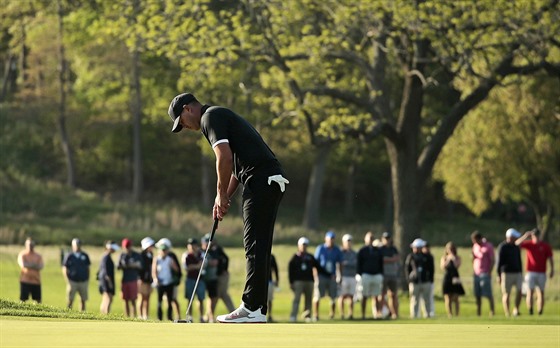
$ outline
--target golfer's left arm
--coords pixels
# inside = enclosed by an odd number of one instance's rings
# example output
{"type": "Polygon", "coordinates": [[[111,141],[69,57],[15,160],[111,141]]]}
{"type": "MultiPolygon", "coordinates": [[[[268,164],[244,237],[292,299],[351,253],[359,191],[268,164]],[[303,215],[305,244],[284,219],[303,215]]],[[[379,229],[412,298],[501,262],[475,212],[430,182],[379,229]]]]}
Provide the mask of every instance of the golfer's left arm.
{"type": "MultiPolygon", "coordinates": [[[[217,193],[213,209],[213,218],[221,221],[228,211],[230,203],[230,201],[228,193],[230,192],[229,187],[232,180],[233,162],[233,154],[228,142],[224,142],[213,147],[216,158],[217,186],[217,193]]],[[[236,181],[230,185],[235,185],[236,189],[236,181]]]]}

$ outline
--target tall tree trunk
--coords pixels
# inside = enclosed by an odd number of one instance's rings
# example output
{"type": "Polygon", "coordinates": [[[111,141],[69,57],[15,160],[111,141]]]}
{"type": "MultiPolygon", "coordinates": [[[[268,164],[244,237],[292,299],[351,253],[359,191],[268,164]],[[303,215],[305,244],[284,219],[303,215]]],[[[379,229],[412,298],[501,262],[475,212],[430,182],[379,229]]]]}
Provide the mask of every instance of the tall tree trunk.
{"type": "Polygon", "coordinates": [[[352,219],[354,216],[355,187],[355,178],[357,170],[357,159],[360,152],[360,148],[359,145],[354,148],[352,155],[351,162],[348,167],[345,185],[345,207],[344,211],[346,219],[352,219]]]}
{"type": "MultiPolygon", "coordinates": [[[[132,185],[133,195],[133,201],[136,203],[140,202],[143,194],[143,162],[141,137],[142,109],[141,89],[140,78],[141,74],[140,61],[140,55],[138,49],[140,43],[140,39],[136,33],[133,33],[134,37],[134,45],[131,51],[131,81],[130,92],[131,90],[130,100],[133,128],[133,181],[132,185]]],[[[133,8],[133,12],[129,21],[131,26],[137,25],[137,18],[141,11],[140,7],[139,0],[134,0],[132,4],[133,8]]]]}
{"type": "Polygon", "coordinates": [[[303,226],[307,228],[315,230],[319,228],[320,220],[320,213],[322,193],[327,161],[332,147],[330,143],[317,146],[316,150],[316,154],[311,174],[309,179],[309,183],[306,198],[305,209],[303,221],[303,226]]]}
{"type": "Polygon", "coordinates": [[[141,125],[142,119],[140,73],[139,51],[135,48],[132,53],[132,76],[131,80],[132,84],[131,89],[131,106],[133,125],[133,199],[137,204],[141,200],[143,192],[143,167],[141,133],[141,125]]]}
{"type": "Polygon", "coordinates": [[[65,49],[63,41],[63,35],[64,31],[63,20],[64,15],[61,3],[61,0],[57,0],[59,39],[59,81],[60,83],[59,88],[60,98],[59,109],[58,126],[60,134],[62,148],[65,155],[67,171],[67,185],[71,187],[76,187],[75,178],[75,167],[72,148],[68,136],[66,128],[66,82],[67,66],[65,56],[65,49]]]}

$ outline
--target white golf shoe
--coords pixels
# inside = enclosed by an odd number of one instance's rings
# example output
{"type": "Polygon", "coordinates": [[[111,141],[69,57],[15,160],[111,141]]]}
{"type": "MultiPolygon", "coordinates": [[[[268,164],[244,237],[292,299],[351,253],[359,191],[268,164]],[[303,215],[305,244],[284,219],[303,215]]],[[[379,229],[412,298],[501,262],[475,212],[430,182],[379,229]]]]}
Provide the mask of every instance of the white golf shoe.
{"type": "Polygon", "coordinates": [[[242,302],[239,308],[230,313],[225,315],[221,315],[217,317],[217,321],[221,323],[266,323],[267,321],[266,315],[262,314],[261,309],[254,311],[248,310],[242,302]]]}

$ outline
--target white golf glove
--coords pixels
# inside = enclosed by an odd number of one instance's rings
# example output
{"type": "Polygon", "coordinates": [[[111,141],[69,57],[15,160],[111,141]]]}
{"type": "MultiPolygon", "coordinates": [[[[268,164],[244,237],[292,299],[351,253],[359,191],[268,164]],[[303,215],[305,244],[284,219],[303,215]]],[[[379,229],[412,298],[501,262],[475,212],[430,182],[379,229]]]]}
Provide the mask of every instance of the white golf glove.
{"type": "Polygon", "coordinates": [[[290,183],[290,182],[281,175],[273,175],[275,176],[270,176],[268,179],[268,183],[270,186],[272,181],[273,181],[277,182],[280,187],[281,192],[284,192],[285,190],[285,185],[290,183]]]}

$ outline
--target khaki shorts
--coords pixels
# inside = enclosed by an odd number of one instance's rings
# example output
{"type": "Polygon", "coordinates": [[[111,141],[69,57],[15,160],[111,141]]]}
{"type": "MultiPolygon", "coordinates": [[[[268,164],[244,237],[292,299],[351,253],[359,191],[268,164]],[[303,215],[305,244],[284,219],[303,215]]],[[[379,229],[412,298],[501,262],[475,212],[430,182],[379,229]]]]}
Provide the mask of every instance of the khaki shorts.
{"type": "Polygon", "coordinates": [[[70,280],[69,279],[67,286],[67,298],[69,302],[73,302],[75,296],[78,292],[82,301],[87,301],[88,299],[88,293],[89,281],[77,282],[70,280]]]}
{"type": "Polygon", "coordinates": [[[521,291],[522,285],[523,280],[522,273],[502,273],[501,276],[501,288],[502,294],[509,294],[514,286],[516,287],[517,291],[521,291]]]}
{"type": "Polygon", "coordinates": [[[356,292],[356,288],[357,282],[355,277],[351,277],[343,276],[342,279],[340,286],[339,294],[342,296],[349,295],[353,296],[356,292]]]}
{"type": "Polygon", "coordinates": [[[383,275],[379,274],[371,275],[372,274],[362,273],[362,294],[364,298],[374,296],[378,296],[382,294],[383,280],[383,275]]]}
{"type": "Polygon", "coordinates": [[[138,283],[138,293],[143,296],[145,297],[150,295],[153,289],[152,288],[151,284],[143,282],[144,281],[139,280],[138,283]]]}

